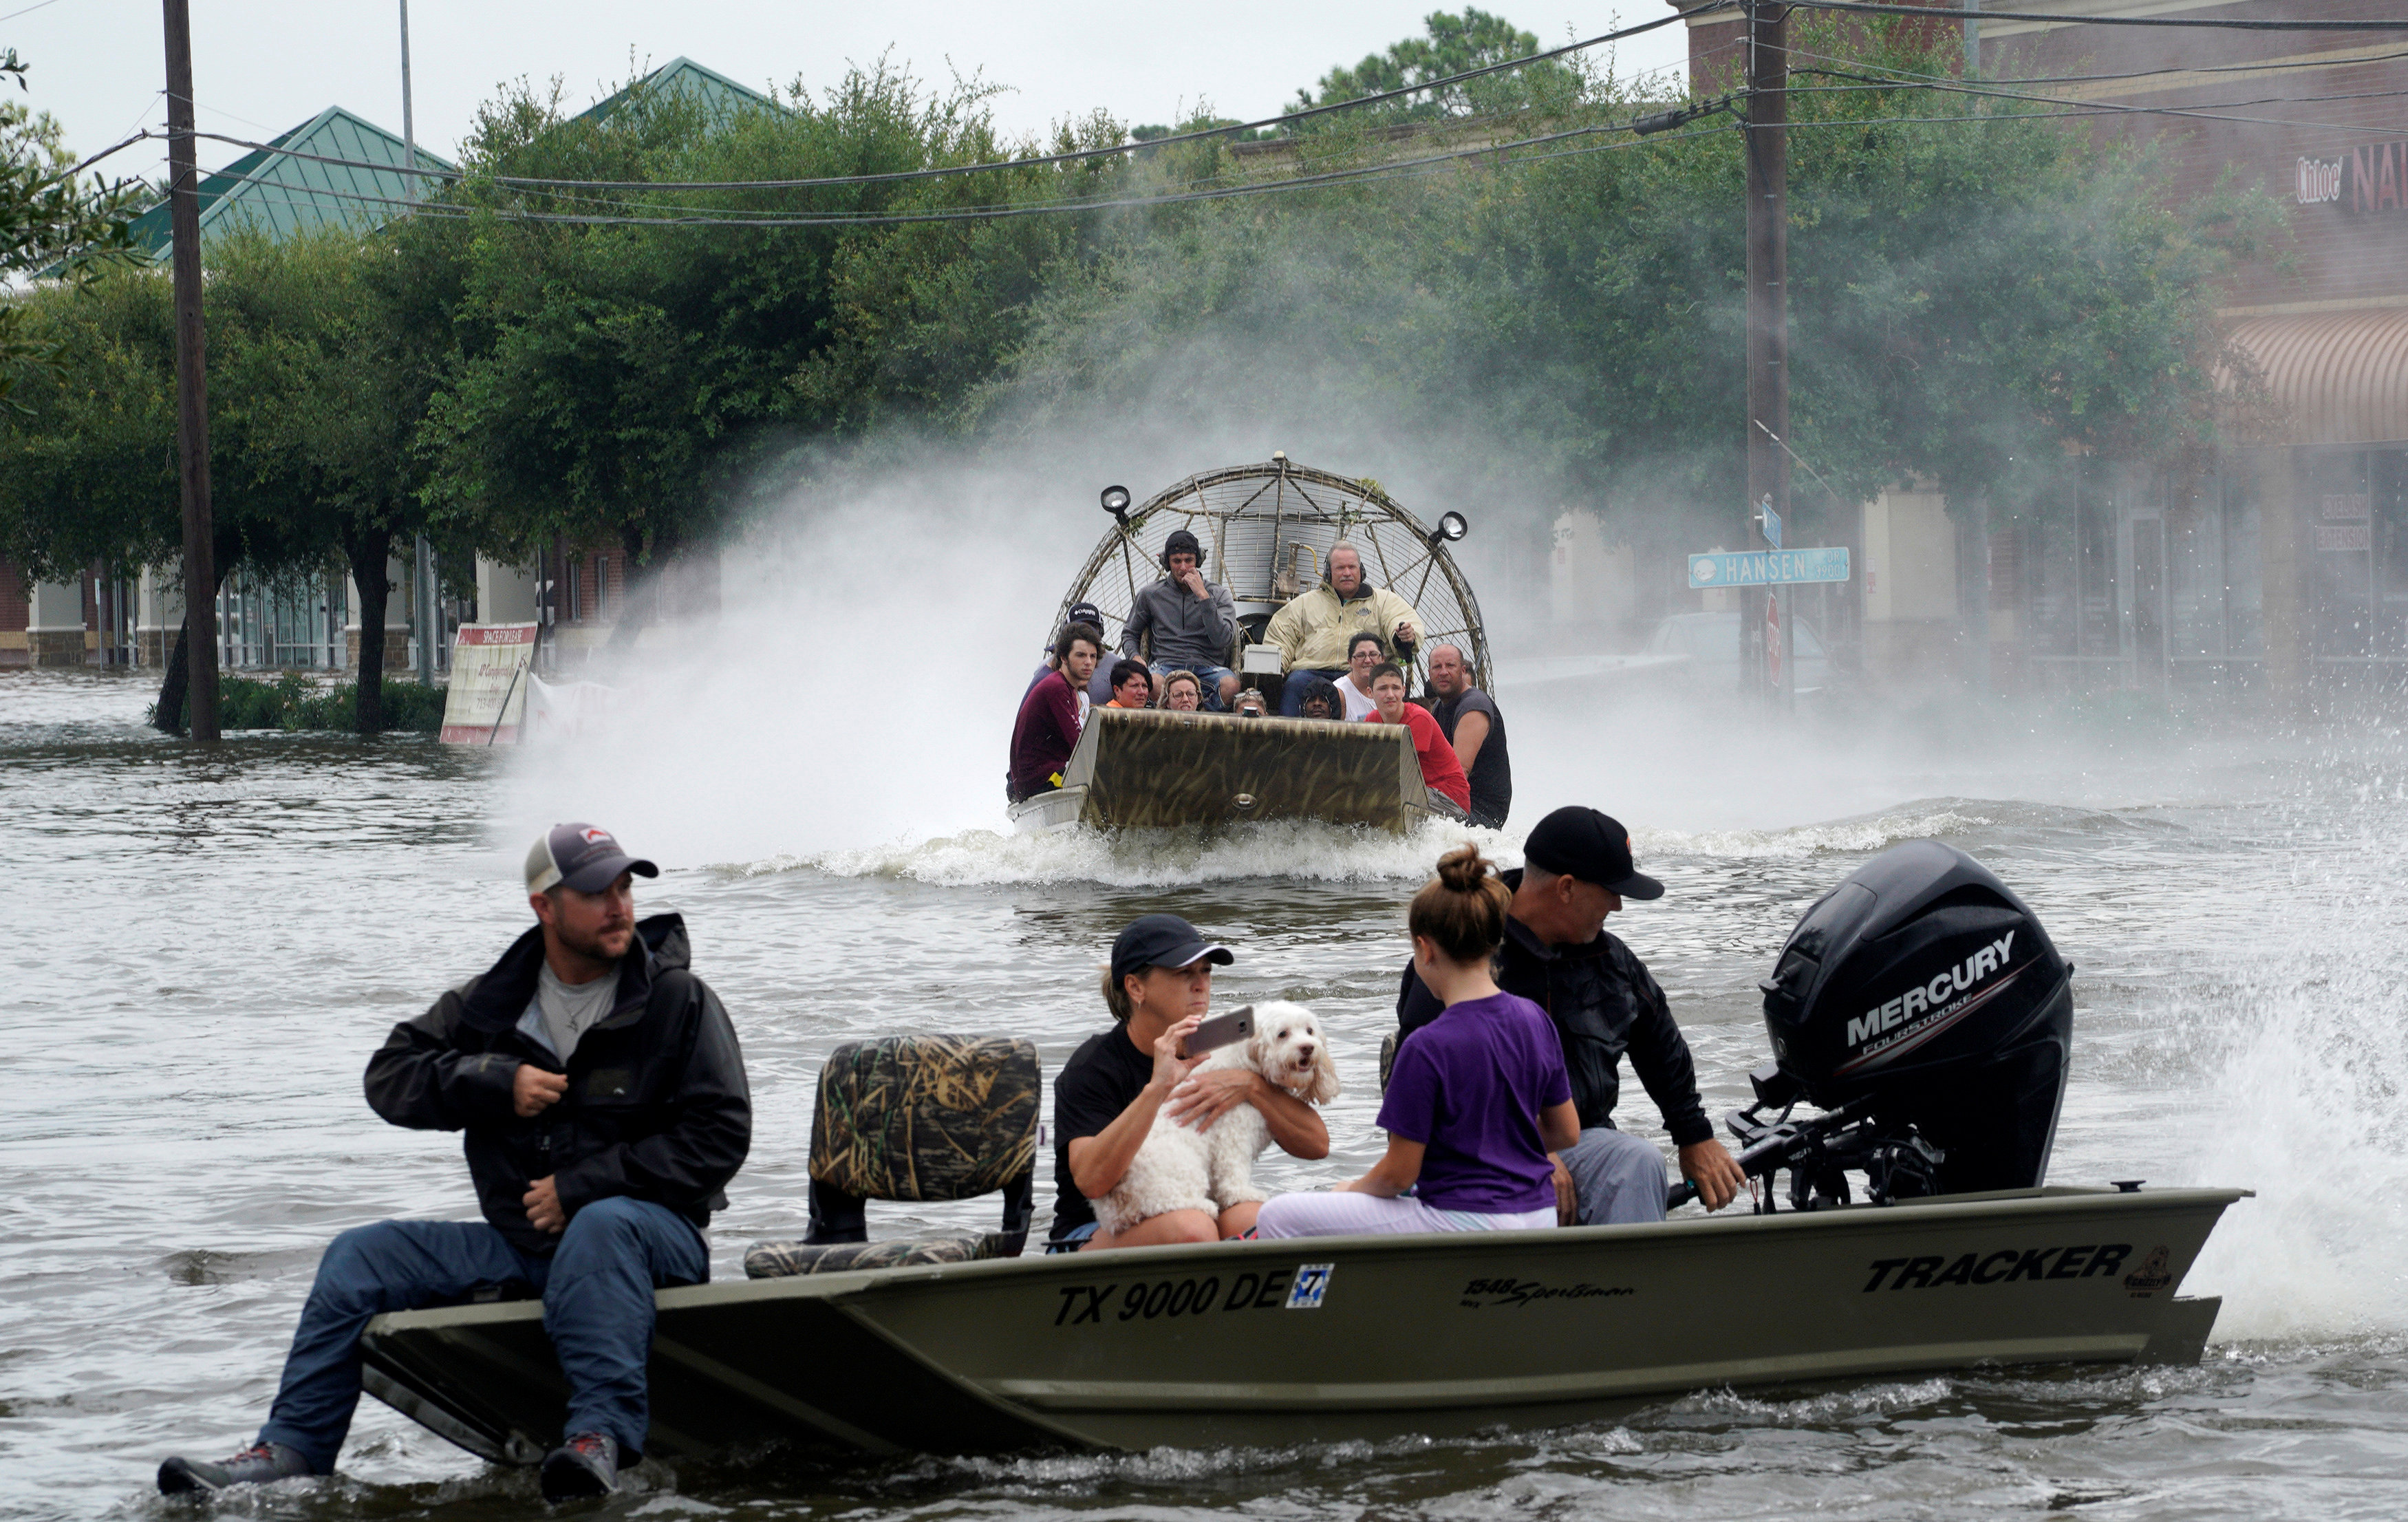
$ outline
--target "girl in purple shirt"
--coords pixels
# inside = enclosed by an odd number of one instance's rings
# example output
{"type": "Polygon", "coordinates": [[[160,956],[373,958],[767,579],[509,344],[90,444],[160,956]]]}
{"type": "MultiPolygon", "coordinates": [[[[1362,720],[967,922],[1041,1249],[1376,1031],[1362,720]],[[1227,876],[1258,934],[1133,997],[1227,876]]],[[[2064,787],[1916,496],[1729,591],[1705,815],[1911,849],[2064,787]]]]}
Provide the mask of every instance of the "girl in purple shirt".
{"type": "Polygon", "coordinates": [[[1368,1173],[1327,1193],[1281,1196],[1264,1203],[1255,1227],[1260,1238],[1553,1227],[1557,1219],[1550,1151],[1572,1146],[1580,1128],[1555,1028],[1537,1004],[1498,990],[1491,974],[1491,958],[1502,937],[1510,893],[1469,843],[1440,858],[1438,877],[1416,894],[1408,915],[1416,973],[1446,1007],[1442,1014],[1407,1038],[1396,1056],[1378,1123],[1390,1135],[1385,1155],[1368,1173]]]}

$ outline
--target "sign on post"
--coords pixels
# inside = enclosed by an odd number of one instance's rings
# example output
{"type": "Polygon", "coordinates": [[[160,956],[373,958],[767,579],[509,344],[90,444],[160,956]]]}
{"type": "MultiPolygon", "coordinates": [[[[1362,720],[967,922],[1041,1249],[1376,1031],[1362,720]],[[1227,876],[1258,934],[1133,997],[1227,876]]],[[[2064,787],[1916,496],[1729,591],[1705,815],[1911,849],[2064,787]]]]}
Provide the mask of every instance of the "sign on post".
{"type": "Polygon", "coordinates": [[[1699,553],[1689,556],[1689,589],[1844,582],[1850,579],[1850,554],[1846,546],[1789,551],[1699,553]]]}
{"type": "Polygon", "coordinates": [[[439,739],[446,743],[485,744],[516,742],[525,704],[538,625],[528,623],[506,625],[464,625],[458,628],[452,653],[450,682],[439,739]]]}

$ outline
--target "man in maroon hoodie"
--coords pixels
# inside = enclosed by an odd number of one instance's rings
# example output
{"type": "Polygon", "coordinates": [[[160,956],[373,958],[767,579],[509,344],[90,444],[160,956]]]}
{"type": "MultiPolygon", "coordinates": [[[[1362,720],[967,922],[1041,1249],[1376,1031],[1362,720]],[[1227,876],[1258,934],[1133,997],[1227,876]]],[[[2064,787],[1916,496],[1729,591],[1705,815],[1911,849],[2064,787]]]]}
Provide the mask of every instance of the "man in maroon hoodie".
{"type": "Polygon", "coordinates": [[[1073,623],[1065,628],[1055,643],[1056,668],[1027,690],[1019,711],[1010,740],[1008,795],[1012,802],[1058,788],[1083,721],[1087,687],[1100,655],[1103,641],[1100,631],[1091,625],[1073,623]]]}

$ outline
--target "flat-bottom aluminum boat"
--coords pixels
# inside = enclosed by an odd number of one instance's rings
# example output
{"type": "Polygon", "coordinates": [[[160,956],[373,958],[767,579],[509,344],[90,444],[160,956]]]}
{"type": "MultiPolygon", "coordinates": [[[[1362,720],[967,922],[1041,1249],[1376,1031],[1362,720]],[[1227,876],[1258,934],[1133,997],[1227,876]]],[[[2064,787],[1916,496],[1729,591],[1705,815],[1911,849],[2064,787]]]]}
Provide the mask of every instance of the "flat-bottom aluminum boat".
{"type": "MultiPolygon", "coordinates": [[[[653,1449],[671,1457],[775,1438],[875,1454],[1268,1444],[1585,1422],[1699,1388],[1768,1386],[1982,1366],[2196,1361],[2220,1303],[2176,1293],[2234,1190],[2049,1187],[1765,1215],[1677,1218],[1656,1225],[1522,1232],[1243,1242],[824,1273],[663,1290],[651,1367],[653,1449]]],[[[396,1313],[377,1318],[363,1341],[373,1394],[489,1459],[528,1464],[558,1439],[566,1395],[535,1302],[396,1313]]]]}

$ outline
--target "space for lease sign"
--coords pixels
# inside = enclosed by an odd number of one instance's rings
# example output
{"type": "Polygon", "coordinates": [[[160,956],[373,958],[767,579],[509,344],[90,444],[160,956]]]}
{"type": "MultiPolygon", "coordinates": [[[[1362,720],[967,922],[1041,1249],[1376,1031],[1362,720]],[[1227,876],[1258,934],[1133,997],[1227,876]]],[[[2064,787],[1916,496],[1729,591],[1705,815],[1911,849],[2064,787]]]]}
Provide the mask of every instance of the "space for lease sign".
{"type": "Polygon", "coordinates": [[[536,648],[538,625],[529,623],[507,625],[466,625],[458,628],[452,653],[450,684],[439,739],[444,742],[474,744],[516,742],[528,690],[527,671],[536,648]]]}

